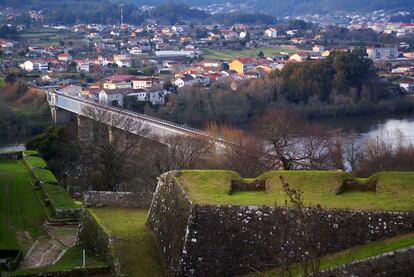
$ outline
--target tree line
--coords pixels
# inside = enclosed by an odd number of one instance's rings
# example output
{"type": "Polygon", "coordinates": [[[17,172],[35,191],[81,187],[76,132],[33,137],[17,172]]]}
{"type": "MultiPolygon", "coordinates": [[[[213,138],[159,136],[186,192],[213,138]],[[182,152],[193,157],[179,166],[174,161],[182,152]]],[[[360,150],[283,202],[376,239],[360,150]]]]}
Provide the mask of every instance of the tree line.
{"type": "Polygon", "coordinates": [[[357,48],[352,51],[332,53],[326,60],[311,60],[299,63],[287,63],[282,70],[276,70],[260,79],[254,79],[238,84],[236,92],[232,81],[219,81],[214,83],[208,88],[198,86],[186,87],[179,90],[177,94],[169,94],[169,105],[153,110],[147,109],[148,113],[173,121],[201,126],[209,121],[234,124],[247,123],[251,122],[266,111],[281,107],[288,107],[298,111],[307,117],[338,116],[395,112],[412,111],[414,107],[413,102],[404,100],[400,97],[405,94],[400,88],[379,78],[374,67],[373,62],[365,57],[365,49],[357,48]]]}

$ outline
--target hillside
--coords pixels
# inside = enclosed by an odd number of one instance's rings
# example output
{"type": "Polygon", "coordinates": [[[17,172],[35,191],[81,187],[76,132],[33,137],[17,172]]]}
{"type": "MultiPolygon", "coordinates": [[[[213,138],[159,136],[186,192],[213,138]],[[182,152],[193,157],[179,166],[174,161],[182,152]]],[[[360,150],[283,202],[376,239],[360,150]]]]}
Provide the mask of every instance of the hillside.
{"type": "MultiPolygon", "coordinates": [[[[279,16],[293,15],[309,13],[324,13],[334,11],[346,11],[353,12],[357,11],[361,12],[385,9],[386,10],[414,10],[414,2],[406,0],[392,0],[388,1],[382,0],[364,0],[360,1],[354,0],[333,0],[335,1],[323,0],[312,1],[310,0],[285,0],[281,1],[275,0],[260,1],[254,0],[245,1],[237,0],[226,1],[233,4],[246,4],[257,11],[279,16]]],[[[61,1],[41,0],[24,0],[20,1],[6,0],[0,0],[0,5],[19,7],[52,7],[60,5],[69,5],[82,3],[84,5],[91,6],[95,5],[99,6],[103,3],[109,1],[99,0],[65,0],[61,1]]],[[[191,6],[205,6],[213,4],[222,4],[222,1],[214,0],[179,0],[175,3],[184,3],[191,6]]],[[[172,1],[164,0],[159,1],[151,0],[130,0],[121,2],[126,3],[134,3],[140,5],[156,5],[170,3],[172,1]]],[[[122,1],[113,0],[112,2],[117,3],[122,1]]]]}

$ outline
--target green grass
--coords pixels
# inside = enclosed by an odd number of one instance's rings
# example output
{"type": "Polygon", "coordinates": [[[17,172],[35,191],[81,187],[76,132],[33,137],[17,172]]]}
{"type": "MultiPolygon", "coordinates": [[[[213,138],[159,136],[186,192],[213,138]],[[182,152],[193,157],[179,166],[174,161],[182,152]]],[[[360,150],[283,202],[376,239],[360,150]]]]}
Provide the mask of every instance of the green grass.
{"type": "Polygon", "coordinates": [[[54,207],[58,209],[71,209],[80,208],[80,205],[76,204],[74,201],[64,189],[63,187],[59,185],[57,180],[53,173],[50,170],[46,169],[47,165],[45,161],[40,157],[37,151],[29,150],[25,151],[26,159],[31,166],[38,177],[43,183],[44,181],[43,189],[47,194],[52,202],[54,207]]]}
{"type": "MultiPolygon", "coordinates": [[[[384,253],[413,246],[414,244],[414,232],[413,233],[401,235],[381,241],[371,242],[361,246],[357,246],[332,254],[326,256],[321,259],[321,269],[327,269],[347,264],[356,261],[383,254],[384,253]]],[[[276,269],[265,272],[257,274],[257,273],[245,275],[249,277],[277,276],[282,277],[289,276],[280,269],[276,269]]],[[[297,265],[292,265],[291,269],[295,276],[300,276],[303,275],[297,265]]]]}
{"type": "Polygon", "coordinates": [[[43,169],[47,167],[46,162],[40,157],[32,155],[28,156],[27,155],[27,159],[32,166],[34,168],[38,168],[43,169]]]}
{"type": "Polygon", "coordinates": [[[6,84],[4,78],[0,78],[0,88],[3,88],[6,84]]]}
{"type": "MultiPolygon", "coordinates": [[[[16,238],[16,234],[27,231],[33,239],[37,237],[42,233],[41,227],[45,217],[44,212],[36,196],[29,183],[31,177],[23,161],[0,161],[0,248],[21,248],[16,238]]],[[[23,248],[27,247],[22,245],[23,248]]]]}
{"type": "Polygon", "coordinates": [[[319,204],[326,208],[356,209],[367,210],[381,210],[414,211],[414,203],[412,199],[414,193],[414,172],[385,172],[376,174],[371,177],[377,179],[377,192],[345,192],[337,194],[342,185],[344,179],[353,178],[348,173],[337,171],[271,171],[257,177],[266,181],[267,191],[239,192],[229,195],[231,179],[240,179],[239,175],[233,171],[207,170],[184,170],[178,178],[180,183],[188,193],[193,202],[197,204],[222,204],[245,205],[285,205],[285,195],[279,179],[280,174],[293,188],[300,188],[304,193],[304,198],[307,205],[314,205],[319,204]]]}
{"type": "Polygon", "coordinates": [[[126,276],[144,277],[149,276],[157,277],[158,276],[165,276],[164,270],[162,265],[160,253],[157,247],[154,237],[145,225],[148,211],[144,209],[99,208],[90,210],[107,231],[116,237],[115,244],[115,252],[119,259],[122,273],[126,276]]]}
{"type": "Polygon", "coordinates": [[[55,208],[60,209],[73,209],[80,208],[81,206],[75,203],[75,202],[63,188],[59,185],[55,184],[51,184],[45,183],[43,186],[43,188],[50,198],[55,208]]]}
{"type": "Polygon", "coordinates": [[[238,56],[243,57],[255,57],[262,50],[265,56],[281,56],[281,52],[293,53],[297,50],[288,49],[266,48],[258,48],[256,49],[251,49],[233,50],[229,49],[219,50],[206,49],[202,49],[204,58],[210,60],[223,60],[228,61],[233,59],[238,56]]]}
{"type": "MultiPolygon", "coordinates": [[[[55,264],[48,266],[39,268],[25,269],[18,270],[8,275],[10,276],[21,275],[39,274],[40,273],[53,272],[71,269],[75,268],[79,268],[83,266],[82,254],[82,250],[79,246],[75,246],[68,250],[59,261],[55,264]]],[[[86,268],[98,268],[108,266],[104,262],[93,256],[86,255],[86,268]]]]}

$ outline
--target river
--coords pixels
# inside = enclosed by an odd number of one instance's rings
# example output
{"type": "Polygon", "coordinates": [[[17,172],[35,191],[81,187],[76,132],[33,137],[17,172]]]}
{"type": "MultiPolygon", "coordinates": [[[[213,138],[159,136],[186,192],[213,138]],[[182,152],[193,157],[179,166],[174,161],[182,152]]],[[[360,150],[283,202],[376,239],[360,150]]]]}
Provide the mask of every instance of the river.
{"type": "Polygon", "coordinates": [[[396,135],[399,130],[408,141],[414,144],[414,114],[410,115],[399,115],[377,116],[361,116],[338,118],[328,118],[315,120],[314,122],[323,124],[330,129],[341,129],[342,133],[345,137],[355,136],[360,141],[369,138],[375,138],[382,135],[396,135]]]}
{"type": "MultiPolygon", "coordinates": [[[[341,129],[344,137],[356,136],[357,141],[362,141],[367,138],[375,138],[383,134],[395,135],[398,129],[405,137],[408,141],[414,144],[414,114],[412,115],[403,115],[373,116],[361,116],[338,118],[328,118],[313,120],[315,122],[323,124],[330,129],[341,129]]],[[[0,138],[0,152],[15,151],[24,149],[24,144],[28,137],[19,137],[17,138],[0,138]]]]}

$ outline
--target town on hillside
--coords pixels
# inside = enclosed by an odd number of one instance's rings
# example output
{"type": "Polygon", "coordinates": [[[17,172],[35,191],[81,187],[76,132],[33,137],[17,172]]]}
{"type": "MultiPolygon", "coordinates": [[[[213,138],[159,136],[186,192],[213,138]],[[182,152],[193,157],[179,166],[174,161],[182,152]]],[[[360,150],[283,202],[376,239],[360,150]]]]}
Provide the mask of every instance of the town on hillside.
{"type": "Polygon", "coordinates": [[[297,277],[414,277],[414,4],[408,0],[341,1],[272,0],[252,1],[186,0],[178,2],[146,0],[59,0],[0,0],[0,277],[18,276],[233,277],[297,277]]]}

